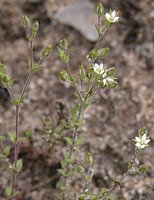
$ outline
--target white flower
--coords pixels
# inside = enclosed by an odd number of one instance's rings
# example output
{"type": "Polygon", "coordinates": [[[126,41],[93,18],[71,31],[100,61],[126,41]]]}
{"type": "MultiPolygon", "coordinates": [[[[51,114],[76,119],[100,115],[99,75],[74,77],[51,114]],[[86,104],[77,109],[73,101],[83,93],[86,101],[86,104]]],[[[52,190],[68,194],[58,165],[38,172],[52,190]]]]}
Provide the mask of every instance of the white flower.
{"type": "Polygon", "coordinates": [[[107,74],[105,72],[102,76],[103,80],[103,84],[106,85],[108,83],[110,83],[114,81],[111,77],[107,77],[107,74]]]}
{"type": "Polygon", "coordinates": [[[114,11],[110,11],[110,13],[106,13],[105,16],[107,20],[111,23],[114,23],[118,21],[119,20],[119,16],[118,18],[117,14],[115,10],[114,11]]]}
{"type": "Polygon", "coordinates": [[[150,141],[150,139],[146,137],[148,136],[145,134],[141,137],[135,137],[135,142],[136,142],[135,146],[139,149],[142,149],[146,147],[147,146],[149,145],[147,145],[150,141]]]}
{"type": "Polygon", "coordinates": [[[95,63],[93,67],[94,72],[98,74],[103,74],[104,72],[104,67],[103,63],[99,64],[95,63]]]}

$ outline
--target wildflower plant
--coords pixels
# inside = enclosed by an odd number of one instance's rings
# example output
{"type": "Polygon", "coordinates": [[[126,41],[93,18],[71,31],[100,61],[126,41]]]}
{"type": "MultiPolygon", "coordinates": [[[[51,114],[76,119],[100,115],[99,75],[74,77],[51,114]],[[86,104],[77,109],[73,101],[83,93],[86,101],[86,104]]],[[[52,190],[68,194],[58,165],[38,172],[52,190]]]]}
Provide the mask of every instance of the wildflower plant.
{"type": "MultiPolygon", "coordinates": [[[[148,166],[145,164],[140,164],[139,161],[138,157],[141,152],[141,148],[142,150],[149,145],[146,144],[150,142],[150,136],[147,132],[147,130],[144,126],[143,128],[139,130],[138,135],[139,133],[139,137],[135,137],[134,142],[135,140],[134,149],[134,154],[132,159],[128,162],[128,166],[127,170],[122,176],[120,179],[115,179],[110,187],[106,188],[102,188],[97,194],[92,194],[88,187],[89,187],[90,182],[92,181],[92,177],[94,174],[94,170],[93,168],[89,168],[91,171],[90,175],[86,176],[85,173],[85,169],[83,166],[79,165],[78,167],[78,171],[81,176],[85,181],[86,183],[85,182],[86,187],[83,193],[80,194],[79,199],[80,200],[104,200],[110,200],[115,199],[114,190],[119,187],[122,188],[124,183],[124,179],[126,176],[130,176],[136,174],[145,174],[148,170],[148,166]],[[137,146],[135,145],[139,143],[141,144],[141,146],[137,145],[137,146]],[[141,138],[140,140],[137,138],[141,138]],[[143,144],[144,146],[144,147],[142,146],[143,144]]],[[[91,160],[93,160],[91,154],[89,154],[91,158],[91,160]]]]}
{"type": "Polygon", "coordinates": [[[110,10],[110,12],[105,14],[105,17],[109,24],[112,23],[118,22],[119,21],[118,12],[117,13],[114,9],[114,11],[110,10]]]}
{"type": "MultiPolygon", "coordinates": [[[[58,192],[57,193],[55,199],[63,200],[74,199],[69,191],[69,180],[77,173],[81,175],[84,185],[84,187],[76,199],[81,200],[109,200],[114,199],[113,191],[119,186],[122,187],[124,181],[124,177],[130,175],[138,173],[143,175],[148,170],[148,166],[145,164],[140,164],[138,156],[141,154],[143,149],[147,147],[150,141],[150,136],[144,126],[140,131],[139,129],[138,135],[134,140],[134,154],[129,162],[127,171],[123,174],[121,179],[115,179],[111,187],[103,188],[96,194],[92,194],[89,188],[91,182],[95,171],[93,164],[93,156],[88,152],[85,157],[85,163],[76,163],[76,154],[82,144],[84,143],[79,134],[85,122],[84,115],[85,111],[91,104],[94,97],[97,92],[105,88],[110,89],[115,88],[118,84],[115,74],[115,68],[106,66],[104,62],[104,57],[109,53],[109,47],[102,48],[101,43],[105,32],[109,30],[111,25],[119,21],[118,12],[110,10],[110,13],[105,13],[105,9],[101,3],[97,3],[96,13],[98,17],[98,21],[96,28],[99,37],[95,48],[90,51],[86,57],[88,60],[88,65],[80,65],[77,72],[73,73],[71,68],[70,61],[71,55],[69,51],[69,44],[66,38],[60,40],[59,45],[57,48],[59,56],[65,65],[65,69],[60,72],[61,80],[69,83],[74,90],[74,95],[75,99],[71,111],[71,117],[68,119],[60,119],[56,126],[54,126],[48,116],[43,120],[43,124],[45,131],[44,139],[48,142],[51,149],[56,145],[60,143],[61,140],[67,144],[67,148],[63,152],[63,158],[61,162],[61,167],[58,171],[61,177],[57,185],[58,192]],[[67,135],[62,134],[63,130],[67,130],[67,135]]],[[[29,53],[28,66],[29,72],[24,86],[21,91],[20,95],[16,96],[13,90],[13,86],[14,82],[8,73],[6,67],[2,64],[0,64],[0,86],[7,89],[10,95],[12,104],[15,108],[15,132],[10,131],[0,136],[0,149],[1,153],[0,157],[6,160],[7,167],[11,172],[12,184],[6,187],[6,195],[9,200],[15,200],[17,195],[21,192],[17,188],[18,176],[23,167],[23,160],[19,156],[19,148],[20,142],[26,138],[19,131],[20,111],[21,107],[25,100],[31,79],[34,73],[40,71],[42,68],[42,63],[50,53],[52,49],[50,45],[43,49],[37,62],[34,61],[33,56],[33,48],[34,42],[39,30],[39,25],[38,21],[31,23],[28,17],[24,15],[23,20],[23,25],[25,29],[29,45],[29,53]],[[13,148],[13,162],[10,158],[11,148],[13,148]],[[9,137],[10,145],[5,145],[9,137]]]]}
{"type": "Polygon", "coordinates": [[[139,150],[143,149],[148,146],[148,144],[150,141],[150,137],[151,136],[147,135],[147,131],[145,127],[144,129],[141,130],[143,131],[139,131],[139,136],[137,137],[135,137],[134,142],[135,140],[135,145],[138,151],[139,150]]]}
{"type": "Polygon", "coordinates": [[[23,16],[23,27],[25,28],[26,34],[26,38],[28,39],[29,47],[29,52],[28,67],[29,71],[24,87],[23,87],[21,92],[18,96],[14,93],[13,89],[13,85],[14,81],[10,76],[7,71],[5,66],[2,64],[0,64],[0,86],[7,89],[10,95],[12,104],[15,108],[15,132],[10,131],[0,136],[0,141],[1,157],[6,159],[7,161],[7,166],[10,172],[11,172],[12,180],[12,185],[6,187],[6,194],[9,200],[16,199],[16,197],[20,192],[17,188],[18,176],[21,171],[22,171],[23,165],[23,160],[19,158],[19,148],[20,142],[24,140],[25,138],[24,136],[20,134],[19,126],[20,116],[20,111],[21,107],[25,100],[28,88],[32,77],[34,73],[40,71],[42,68],[41,64],[46,58],[52,50],[51,46],[50,45],[46,47],[46,48],[42,50],[39,60],[36,62],[34,62],[33,55],[33,47],[34,41],[38,33],[39,29],[39,25],[38,21],[36,21],[32,24],[27,16],[23,16]],[[13,157],[13,162],[9,157],[9,156],[11,152],[11,148],[15,149],[14,150],[13,157]],[[10,145],[5,145],[5,141],[9,140],[8,139],[9,137],[10,145]]]}
{"type": "MultiPolygon", "coordinates": [[[[92,100],[97,92],[102,89],[106,88],[110,89],[115,88],[118,84],[117,80],[115,76],[115,67],[109,67],[104,64],[104,57],[109,53],[109,47],[102,48],[101,43],[103,36],[107,30],[109,30],[111,25],[119,21],[118,12],[110,10],[110,12],[105,14],[104,8],[102,4],[98,3],[96,11],[98,18],[98,22],[96,28],[99,37],[95,48],[90,51],[87,57],[89,64],[85,65],[80,65],[78,69],[77,73],[72,73],[70,62],[69,44],[66,38],[62,39],[59,44],[59,47],[57,47],[60,58],[65,63],[66,69],[60,72],[60,76],[62,81],[68,82],[72,87],[74,89],[75,97],[74,105],[71,112],[72,114],[71,119],[66,122],[65,126],[73,133],[64,138],[68,146],[64,153],[64,158],[61,162],[61,167],[58,171],[62,177],[56,186],[62,191],[57,193],[56,198],[61,200],[70,199],[72,198],[68,194],[69,187],[68,180],[75,175],[76,169],[82,177],[85,184],[85,189],[83,194],[79,195],[78,199],[83,200],[91,200],[112,199],[112,192],[116,187],[118,185],[122,186],[122,180],[115,180],[111,188],[103,188],[100,193],[92,195],[89,189],[89,185],[92,179],[94,172],[94,170],[92,166],[92,162],[88,166],[87,172],[83,165],[77,165],[75,157],[76,157],[76,152],[80,145],[80,141],[82,141],[78,135],[82,127],[85,122],[83,115],[87,107],[91,105],[92,100]]],[[[131,172],[132,167],[139,167],[137,161],[137,153],[140,146],[136,144],[139,147],[135,149],[135,154],[134,159],[129,162],[129,168],[126,174],[132,173],[131,172]]],[[[146,146],[149,141],[144,133],[140,138],[136,138],[136,142],[141,142],[139,143],[146,146]]],[[[92,156],[93,155],[89,154],[91,159],[92,160],[92,156]]],[[[145,166],[140,166],[143,167],[145,173],[145,166]]]]}

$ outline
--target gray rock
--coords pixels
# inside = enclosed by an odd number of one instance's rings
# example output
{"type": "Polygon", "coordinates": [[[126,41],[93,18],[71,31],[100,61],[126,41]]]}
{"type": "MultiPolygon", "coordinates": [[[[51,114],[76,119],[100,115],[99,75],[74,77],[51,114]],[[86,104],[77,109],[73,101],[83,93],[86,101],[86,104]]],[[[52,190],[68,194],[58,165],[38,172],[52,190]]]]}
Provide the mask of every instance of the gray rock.
{"type": "Polygon", "coordinates": [[[80,32],[84,37],[90,41],[94,42],[97,41],[98,37],[98,35],[96,29],[95,30],[96,19],[93,5],[88,1],[84,0],[78,0],[78,1],[59,10],[54,16],[54,18],[60,22],[60,23],[71,26],[80,32]]]}

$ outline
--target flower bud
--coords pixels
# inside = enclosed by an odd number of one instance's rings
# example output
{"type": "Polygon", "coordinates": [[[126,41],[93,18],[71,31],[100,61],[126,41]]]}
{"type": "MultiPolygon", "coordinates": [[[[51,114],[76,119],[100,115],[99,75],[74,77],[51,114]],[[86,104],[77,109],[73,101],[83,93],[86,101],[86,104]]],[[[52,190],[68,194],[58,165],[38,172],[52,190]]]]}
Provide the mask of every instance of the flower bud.
{"type": "Polygon", "coordinates": [[[83,166],[79,165],[78,167],[78,171],[82,176],[84,174],[85,170],[83,166]]]}
{"type": "Polygon", "coordinates": [[[104,14],[104,8],[102,4],[102,3],[99,2],[97,5],[96,12],[98,16],[103,16],[104,14]]]}
{"type": "Polygon", "coordinates": [[[92,154],[88,152],[86,156],[86,162],[88,165],[92,165],[93,163],[93,159],[92,154]]]}
{"type": "Polygon", "coordinates": [[[30,21],[28,17],[27,16],[23,16],[23,21],[22,21],[24,28],[28,29],[30,25],[30,21]]]}

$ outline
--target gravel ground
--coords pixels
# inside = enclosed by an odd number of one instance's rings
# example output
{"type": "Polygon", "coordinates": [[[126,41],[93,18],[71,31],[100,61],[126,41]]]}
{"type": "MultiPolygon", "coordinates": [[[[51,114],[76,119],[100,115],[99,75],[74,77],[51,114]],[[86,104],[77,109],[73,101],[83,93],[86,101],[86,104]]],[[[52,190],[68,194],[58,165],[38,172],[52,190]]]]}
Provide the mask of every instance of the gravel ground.
{"type": "MultiPolygon", "coordinates": [[[[125,178],[124,186],[121,191],[117,190],[118,200],[152,200],[154,195],[154,183],[153,179],[154,169],[153,147],[154,141],[154,60],[153,56],[154,48],[152,30],[154,19],[154,3],[149,0],[137,0],[139,1],[127,0],[123,1],[119,0],[104,0],[104,7],[109,9],[110,7],[120,11],[121,21],[111,29],[105,36],[101,46],[109,46],[111,50],[109,55],[104,62],[110,66],[116,66],[119,85],[117,89],[101,91],[95,98],[92,106],[88,108],[85,114],[86,123],[81,134],[86,142],[81,151],[77,151],[77,161],[82,162],[85,150],[93,152],[95,163],[94,162],[95,174],[91,187],[94,192],[99,190],[100,188],[109,186],[113,180],[125,172],[127,168],[127,161],[131,158],[132,152],[132,140],[136,135],[139,128],[146,126],[151,134],[151,140],[150,147],[146,149],[140,159],[142,163],[146,162],[149,166],[149,172],[145,175],[136,175],[125,178]]],[[[77,71],[77,66],[81,63],[87,64],[85,57],[95,44],[88,41],[76,30],[68,26],[63,25],[56,21],[53,16],[59,8],[75,2],[75,0],[27,0],[13,1],[0,0],[0,61],[7,66],[9,72],[15,80],[14,90],[17,95],[20,92],[27,75],[27,64],[28,46],[25,36],[24,30],[21,25],[22,16],[26,14],[32,19],[38,19],[41,25],[39,34],[34,46],[35,55],[35,59],[39,58],[39,53],[41,49],[50,43],[54,49],[53,53],[43,65],[44,67],[43,71],[34,75],[28,92],[28,96],[26,102],[22,107],[20,113],[20,130],[21,134],[28,129],[33,130],[33,136],[31,140],[26,142],[21,145],[20,157],[24,159],[24,167],[23,171],[19,177],[18,186],[21,189],[22,193],[18,200],[53,200],[53,195],[56,191],[55,186],[59,178],[57,172],[62,156],[62,148],[65,144],[55,146],[52,155],[44,140],[42,139],[43,131],[41,120],[44,115],[49,115],[54,123],[57,116],[57,107],[60,101],[65,107],[67,113],[73,102],[73,92],[69,85],[62,83],[59,78],[59,73],[64,67],[58,57],[56,50],[56,46],[59,40],[65,36],[68,38],[71,48],[71,66],[73,71],[77,71]]],[[[15,127],[15,115],[14,108],[10,105],[7,91],[0,91],[0,132],[10,131],[14,131],[15,127]]],[[[0,199],[5,200],[4,189],[10,182],[10,175],[6,169],[5,164],[0,161],[0,199]]],[[[82,185],[79,176],[72,183],[71,193],[79,193],[82,185]]],[[[95,5],[97,1],[91,0],[91,3],[95,5]]]]}

